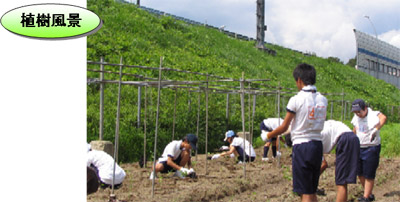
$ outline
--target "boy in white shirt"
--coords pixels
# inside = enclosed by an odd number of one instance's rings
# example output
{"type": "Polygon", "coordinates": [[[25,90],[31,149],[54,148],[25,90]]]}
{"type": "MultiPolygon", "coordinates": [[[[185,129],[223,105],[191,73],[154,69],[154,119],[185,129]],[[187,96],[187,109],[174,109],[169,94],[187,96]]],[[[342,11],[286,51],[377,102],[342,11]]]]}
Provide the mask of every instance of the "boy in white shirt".
{"type": "MultiPolygon", "coordinates": [[[[276,138],[267,139],[266,135],[269,131],[270,132],[275,129],[282,123],[283,123],[283,119],[279,118],[267,118],[262,121],[260,125],[261,135],[262,140],[265,142],[264,149],[263,158],[262,156],[262,161],[267,161],[269,160],[268,155],[269,148],[272,142],[272,154],[273,158],[276,158],[277,156],[281,156],[281,152],[279,150],[279,146],[278,148],[279,143],[276,138]]],[[[283,134],[285,137],[285,142],[283,143],[287,144],[289,141],[286,139],[290,138],[290,129],[283,134]]]]}
{"type": "MultiPolygon", "coordinates": [[[[114,163],[114,159],[110,155],[103,151],[93,150],[89,149],[88,153],[87,154],[87,167],[94,169],[100,181],[100,186],[103,188],[112,187],[113,181],[114,163]]],[[[124,179],[126,175],[125,171],[117,164],[116,163],[115,167],[114,188],[118,188],[121,186],[124,179]]]]}
{"type": "Polygon", "coordinates": [[[254,149],[250,143],[242,138],[237,136],[232,130],[230,130],[225,134],[226,136],[224,140],[230,143],[229,151],[222,152],[221,154],[216,154],[212,156],[211,160],[213,160],[218,158],[222,156],[231,155],[238,156],[238,162],[241,163],[245,158],[246,162],[252,161],[251,162],[255,161],[256,154],[254,149]],[[243,141],[245,141],[244,148],[243,145],[243,141]]]}
{"type": "MultiPolygon", "coordinates": [[[[357,176],[357,167],[359,156],[360,150],[359,152],[360,142],[358,137],[354,134],[350,128],[341,122],[333,120],[325,121],[323,130],[321,132],[322,136],[323,148],[323,153],[327,154],[331,152],[336,144],[336,153],[335,176],[335,181],[337,188],[337,195],[336,202],[347,202],[347,184],[355,184],[357,176]]],[[[327,163],[324,159],[321,168],[321,174],[327,166],[327,163]]]]}
{"type": "Polygon", "coordinates": [[[317,91],[314,85],[316,81],[316,72],[313,66],[304,63],[298,65],[293,72],[293,76],[296,82],[296,85],[299,91],[295,96],[291,97],[288,103],[286,116],[282,124],[277,128],[267,134],[267,138],[273,138],[285,132],[291,124],[291,139],[293,143],[292,156],[293,191],[299,194],[303,202],[310,201],[318,201],[316,195],[319,179],[322,156],[322,138],[321,134],[326,116],[327,99],[317,91]]]}
{"type": "Polygon", "coordinates": [[[360,139],[360,156],[357,171],[358,176],[361,183],[364,188],[364,192],[363,197],[359,198],[359,201],[370,201],[374,200],[374,196],[372,193],[376,171],[379,165],[379,158],[381,146],[381,139],[379,134],[381,127],[385,124],[386,120],[386,116],[382,113],[378,111],[374,111],[366,106],[364,100],[360,99],[356,99],[352,104],[352,110],[355,114],[351,122],[354,126],[353,131],[360,139]]]}
{"type": "Polygon", "coordinates": [[[197,150],[196,146],[198,139],[194,134],[188,134],[184,139],[180,140],[176,140],[171,142],[166,146],[162,155],[158,160],[155,166],[155,174],[153,169],[152,173],[151,171],[150,179],[153,179],[157,172],[166,173],[171,171],[175,171],[175,175],[181,178],[185,178],[185,175],[189,175],[195,171],[191,167],[191,149],[197,150]],[[190,169],[184,168],[186,164],[190,169]]]}

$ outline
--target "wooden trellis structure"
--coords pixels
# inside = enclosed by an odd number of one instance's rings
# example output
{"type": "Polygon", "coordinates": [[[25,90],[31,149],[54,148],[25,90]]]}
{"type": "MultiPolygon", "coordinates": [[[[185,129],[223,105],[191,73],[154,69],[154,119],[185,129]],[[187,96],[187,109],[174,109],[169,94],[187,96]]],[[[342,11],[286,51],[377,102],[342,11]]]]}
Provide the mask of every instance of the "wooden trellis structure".
{"type": "MultiPolygon", "coordinates": [[[[144,146],[143,157],[146,162],[146,153],[147,105],[147,92],[148,88],[157,88],[157,103],[153,160],[153,169],[156,162],[158,127],[161,93],[161,89],[168,88],[174,90],[174,111],[173,116],[172,139],[174,139],[175,131],[177,95],[178,89],[185,89],[189,93],[198,93],[197,108],[197,119],[196,136],[199,136],[200,105],[201,103],[200,94],[205,93],[205,106],[206,110],[205,125],[205,152],[206,156],[205,173],[207,176],[208,128],[208,116],[209,94],[226,94],[226,128],[229,129],[229,94],[240,94],[241,109],[242,129],[243,133],[250,131],[250,141],[252,145],[254,120],[256,105],[256,96],[277,96],[277,117],[280,117],[281,98],[285,98],[295,94],[297,90],[280,86],[271,86],[264,83],[270,79],[245,79],[243,72],[241,79],[236,79],[202,73],[163,67],[163,58],[160,59],[160,64],[159,68],[134,65],[125,65],[120,59],[120,64],[113,64],[104,62],[103,56],[99,62],[88,61],[87,63],[91,65],[100,65],[99,70],[93,69],[88,69],[89,72],[100,72],[100,78],[88,78],[87,83],[98,83],[100,86],[100,108],[99,139],[102,140],[104,131],[103,127],[104,117],[104,84],[118,84],[118,95],[115,136],[115,145],[114,160],[116,165],[118,158],[118,150],[120,106],[121,88],[122,85],[132,85],[138,87],[138,113],[137,118],[138,120],[137,127],[140,127],[141,107],[141,100],[142,88],[144,87],[145,98],[144,107],[144,146]],[[206,77],[206,80],[186,81],[162,80],[162,71],[178,72],[206,77]],[[127,73],[123,73],[123,68],[137,68],[158,71],[158,78],[152,78],[137,74],[127,73]],[[245,95],[248,94],[248,130],[246,130],[245,119],[245,95]],[[113,74],[119,74],[119,80],[104,80],[104,73],[113,74]],[[122,76],[131,76],[142,80],[140,81],[122,81],[122,76]],[[118,66],[120,72],[106,71],[104,66],[118,66]],[[253,101],[251,105],[251,95],[253,95],[253,101]],[[260,87],[252,87],[252,84],[260,87]],[[239,83],[239,85],[233,84],[231,83],[239,83]],[[248,87],[244,86],[248,83],[248,87]],[[224,85],[219,84],[224,82],[224,85]]],[[[327,95],[342,95],[342,110],[344,104],[349,102],[344,102],[344,92],[338,94],[322,94],[327,95]]],[[[246,162],[243,158],[243,169],[244,177],[246,177],[246,162]]],[[[154,179],[152,180],[152,194],[154,197],[154,179]]],[[[188,105],[189,112],[191,102],[189,98],[188,105]]],[[[342,120],[346,110],[342,111],[342,120]]],[[[112,187],[112,194],[114,194],[114,187],[112,187]]],[[[278,167],[280,165],[278,157],[278,167]]],[[[196,152],[196,161],[197,159],[197,150],[196,152]]],[[[246,142],[246,134],[244,138],[246,142]]]]}

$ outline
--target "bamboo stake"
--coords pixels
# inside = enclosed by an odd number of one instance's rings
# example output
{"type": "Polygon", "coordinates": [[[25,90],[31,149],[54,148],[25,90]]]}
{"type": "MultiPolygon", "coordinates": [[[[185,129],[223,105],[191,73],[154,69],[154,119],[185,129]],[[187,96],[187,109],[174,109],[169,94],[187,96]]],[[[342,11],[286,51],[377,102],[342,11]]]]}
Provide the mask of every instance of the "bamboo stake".
{"type": "Polygon", "coordinates": [[[120,61],[120,73],[119,77],[118,94],[117,109],[116,122],[115,137],[114,159],[113,172],[112,185],[112,189],[110,197],[115,197],[114,191],[115,175],[116,164],[118,160],[118,156],[119,132],[120,111],[120,106],[121,92],[121,88],[122,70],[123,66],[122,62],[123,60],[121,56],[120,61]]]}
{"type": "Polygon", "coordinates": [[[153,167],[153,176],[154,176],[152,180],[152,197],[154,197],[155,176],[156,155],[157,149],[157,143],[159,119],[160,100],[161,92],[161,79],[162,69],[163,57],[160,58],[159,76],[158,80],[159,84],[158,87],[157,106],[156,124],[155,129],[155,133],[154,148],[153,167]]]}
{"type": "Polygon", "coordinates": [[[227,93],[226,96],[226,131],[230,130],[229,129],[229,93],[227,93]]]}
{"type": "MultiPolygon", "coordinates": [[[[249,92],[248,94],[248,117],[249,121],[248,119],[249,136],[250,136],[251,132],[251,103],[250,105],[251,101],[251,96],[249,92]]],[[[249,145],[248,151],[250,155],[251,153],[251,147],[249,145]]],[[[248,84],[249,88],[249,90],[251,86],[250,83],[248,84]]],[[[248,140],[250,144],[251,140],[251,139],[248,140]]],[[[246,136],[246,133],[243,134],[246,136]]]]}
{"type": "MultiPolygon", "coordinates": [[[[280,80],[278,83],[278,89],[277,94],[278,102],[277,100],[278,104],[278,125],[282,124],[280,122],[280,80]]],[[[277,150],[280,151],[280,136],[277,136],[277,140],[276,140],[278,144],[278,146],[277,150]]],[[[277,167],[280,168],[280,156],[278,156],[277,159],[277,167]]]]}
{"type": "Polygon", "coordinates": [[[342,99],[341,104],[342,102],[341,115],[341,120],[343,123],[343,117],[344,119],[343,114],[344,110],[343,112],[344,108],[344,90],[342,87],[342,99]]]}
{"type": "Polygon", "coordinates": [[[205,130],[206,134],[205,139],[205,152],[206,156],[205,163],[206,161],[205,168],[206,166],[205,172],[206,170],[206,175],[208,175],[208,170],[207,172],[208,164],[207,160],[208,156],[208,100],[209,102],[208,93],[208,84],[209,78],[207,75],[206,90],[205,88],[206,104],[206,126],[205,130]]]}
{"type": "Polygon", "coordinates": [[[140,126],[141,118],[141,100],[142,88],[140,85],[138,88],[138,100],[137,104],[138,102],[137,106],[138,104],[137,109],[137,128],[141,127],[140,126]]]}
{"type": "Polygon", "coordinates": [[[256,96],[258,96],[254,94],[253,97],[253,102],[252,117],[251,132],[251,145],[253,145],[253,140],[254,124],[255,111],[256,105],[256,96]]]}
{"type": "Polygon", "coordinates": [[[175,129],[176,115],[176,110],[177,94],[177,89],[175,88],[174,104],[173,120],[173,124],[172,135],[172,140],[174,140],[175,129]]]}
{"type": "MultiPolygon", "coordinates": [[[[199,126],[200,110],[200,91],[198,94],[198,103],[197,118],[197,126],[196,135],[198,138],[199,134],[199,126]]],[[[198,151],[196,149],[196,161],[198,160],[197,153],[198,155],[198,151]]],[[[198,146],[198,142],[197,145],[195,146],[198,146]]]]}
{"type": "MultiPolygon", "coordinates": [[[[240,82],[241,92],[240,96],[241,100],[241,112],[242,124],[242,128],[243,134],[246,134],[245,133],[245,118],[244,101],[244,72],[242,72],[242,77],[240,82]]],[[[245,179],[246,177],[246,166],[245,155],[246,157],[245,150],[245,146],[246,136],[244,135],[244,139],[243,144],[243,160],[242,158],[243,166],[243,173],[245,179]]]]}
{"type": "Polygon", "coordinates": [[[147,138],[147,87],[145,87],[145,101],[144,105],[145,109],[144,116],[144,149],[143,147],[144,153],[143,158],[144,168],[146,168],[147,163],[146,154],[147,138]]]}
{"type": "MultiPolygon", "coordinates": [[[[101,82],[100,85],[100,108],[99,133],[99,140],[103,140],[103,133],[104,133],[103,129],[104,121],[104,86],[105,84],[101,82]]],[[[102,56],[100,59],[100,71],[101,69],[100,76],[100,81],[103,81],[104,79],[104,64],[103,66],[104,59],[102,56]]]]}

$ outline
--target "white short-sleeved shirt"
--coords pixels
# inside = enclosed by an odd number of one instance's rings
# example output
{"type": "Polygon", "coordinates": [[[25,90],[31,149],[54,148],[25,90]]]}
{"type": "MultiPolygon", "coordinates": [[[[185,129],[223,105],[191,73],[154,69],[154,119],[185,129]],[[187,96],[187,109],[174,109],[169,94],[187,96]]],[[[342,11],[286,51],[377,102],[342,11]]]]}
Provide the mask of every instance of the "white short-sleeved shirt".
{"type": "Polygon", "coordinates": [[[352,131],[348,126],[343,123],[339,121],[331,120],[327,120],[329,121],[325,121],[323,130],[321,131],[323,147],[323,153],[329,153],[333,148],[336,144],[339,138],[343,133],[348,132],[352,132],[352,131]]]}
{"type": "Polygon", "coordinates": [[[250,143],[246,140],[242,139],[244,138],[239,137],[235,137],[234,139],[233,137],[233,140],[231,144],[231,146],[237,147],[238,146],[243,149],[248,156],[252,157],[256,157],[256,154],[254,149],[250,143]],[[245,141],[245,148],[243,148],[243,141],[245,141]],[[250,146],[250,150],[251,154],[249,154],[249,148],[250,146]]]}
{"type": "Polygon", "coordinates": [[[278,127],[283,123],[283,119],[279,118],[266,118],[268,119],[264,119],[263,122],[265,126],[273,130],[274,130],[278,127]]]}
{"type": "Polygon", "coordinates": [[[360,141],[360,146],[363,147],[376,146],[380,144],[381,140],[380,136],[380,132],[379,129],[376,133],[376,137],[372,142],[370,141],[371,137],[368,133],[371,130],[380,122],[378,115],[381,113],[378,111],[374,111],[370,108],[368,108],[367,116],[363,118],[360,118],[356,115],[354,115],[352,120],[351,122],[356,129],[356,135],[359,137],[360,141]]]}
{"type": "Polygon", "coordinates": [[[170,142],[165,148],[162,155],[158,160],[160,162],[165,162],[169,159],[167,158],[170,157],[174,160],[175,160],[180,156],[182,151],[180,148],[181,144],[182,144],[182,140],[175,140],[171,142],[170,142]]]}
{"type": "Polygon", "coordinates": [[[291,138],[294,145],[303,143],[308,142],[312,140],[317,140],[321,141],[322,138],[320,133],[323,129],[324,123],[326,117],[327,99],[322,95],[318,92],[316,92],[316,87],[311,85],[306,86],[299,92],[294,96],[290,98],[287,107],[287,112],[296,113],[291,125],[291,138]]]}
{"type": "MultiPolygon", "coordinates": [[[[98,169],[98,174],[101,181],[109,185],[112,185],[113,177],[114,163],[114,159],[110,155],[103,151],[93,150],[92,150],[87,153],[87,166],[93,165],[94,166],[98,169]]],[[[125,171],[119,166],[116,163],[115,174],[115,178],[114,183],[117,184],[121,184],[123,181],[126,175],[125,171]]]]}

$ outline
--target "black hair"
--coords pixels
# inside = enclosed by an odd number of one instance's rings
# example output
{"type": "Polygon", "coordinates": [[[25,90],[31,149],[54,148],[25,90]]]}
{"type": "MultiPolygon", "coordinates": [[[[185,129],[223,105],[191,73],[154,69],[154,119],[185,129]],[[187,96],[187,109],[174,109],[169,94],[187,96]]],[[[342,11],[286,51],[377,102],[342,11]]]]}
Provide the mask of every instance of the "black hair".
{"type": "Polygon", "coordinates": [[[314,85],[316,82],[316,72],[315,68],[311,65],[305,63],[301,63],[303,64],[300,64],[295,68],[293,72],[293,76],[296,82],[299,78],[300,78],[306,86],[307,85],[314,85]]]}

